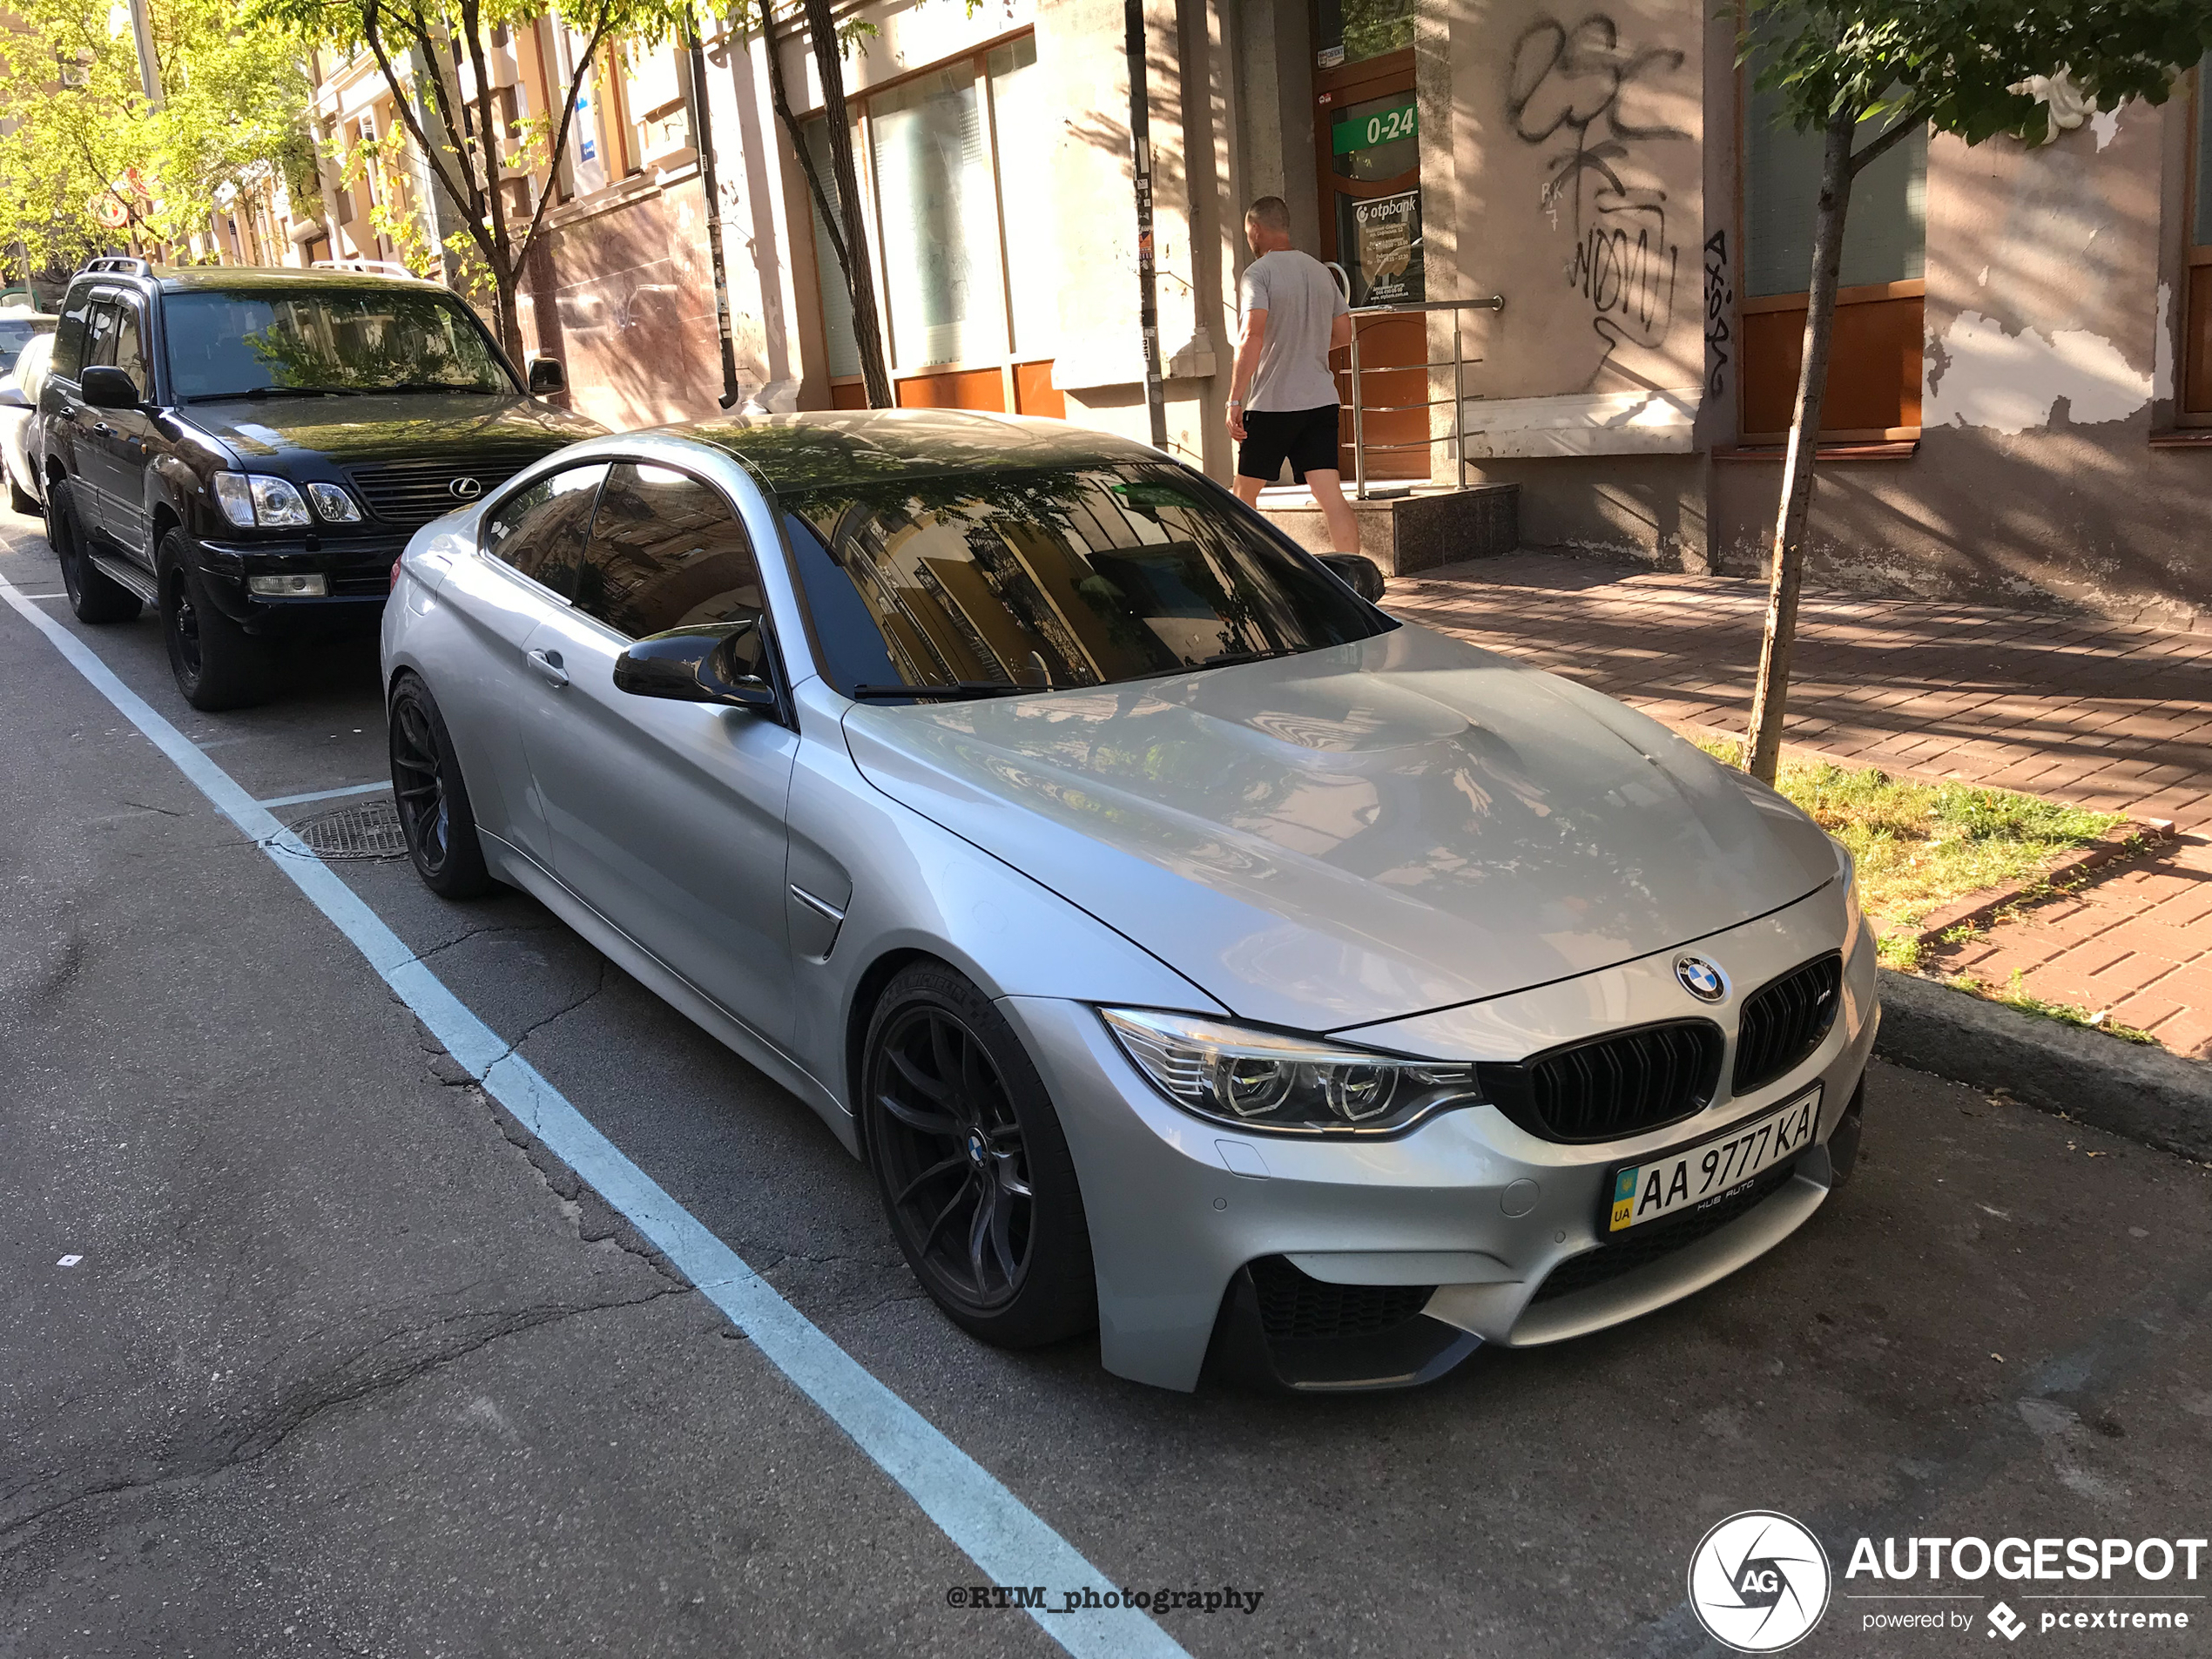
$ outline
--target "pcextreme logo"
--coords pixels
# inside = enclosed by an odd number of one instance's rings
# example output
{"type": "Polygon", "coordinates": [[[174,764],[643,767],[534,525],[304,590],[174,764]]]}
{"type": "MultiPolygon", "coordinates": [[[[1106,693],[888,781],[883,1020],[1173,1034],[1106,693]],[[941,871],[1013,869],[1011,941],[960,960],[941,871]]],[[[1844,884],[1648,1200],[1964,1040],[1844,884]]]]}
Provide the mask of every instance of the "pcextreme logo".
{"type": "Polygon", "coordinates": [[[1811,1532],[1793,1519],[1772,1511],[1753,1510],[1730,1516],[1708,1532],[1693,1554],[1689,1574],[1689,1601],[1694,1615],[1710,1635],[1733,1651],[1758,1654],[1776,1653],[1792,1646],[1812,1630],[1828,1607],[1831,1572],[1824,1548],[1811,1532]]]}

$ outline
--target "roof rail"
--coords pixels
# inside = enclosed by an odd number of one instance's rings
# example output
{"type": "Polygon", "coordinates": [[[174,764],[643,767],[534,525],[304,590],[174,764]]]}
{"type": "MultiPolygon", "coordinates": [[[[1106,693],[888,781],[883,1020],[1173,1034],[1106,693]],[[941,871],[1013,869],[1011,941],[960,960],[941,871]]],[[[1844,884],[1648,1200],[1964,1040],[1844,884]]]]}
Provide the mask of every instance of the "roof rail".
{"type": "Polygon", "coordinates": [[[315,260],[308,268],[319,270],[341,271],[377,275],[401,280],[417,281],[423,280],[401,263],[362,259],[315,260]]]}
{"type": "Polygon", "coordinates": [[[84,267],[85,273],[92,273],[145,276],[152,276],[152,266],[148,261],[140,258],[126,256],[103,256],[91,260],[84,267]]]}

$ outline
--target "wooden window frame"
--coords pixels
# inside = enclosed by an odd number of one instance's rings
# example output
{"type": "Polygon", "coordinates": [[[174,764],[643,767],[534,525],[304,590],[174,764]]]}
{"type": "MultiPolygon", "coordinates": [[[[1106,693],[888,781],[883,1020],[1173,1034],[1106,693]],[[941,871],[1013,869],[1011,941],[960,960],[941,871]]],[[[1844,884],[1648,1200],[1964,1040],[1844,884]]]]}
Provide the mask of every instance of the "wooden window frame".
{"type": "Polygon", "coordinates": [[[2200,245],[2199,236],[2212,235],[2212,226],[2196,223],[2205,122],[2212,116],[2202,64],[2193,71],[2182,203],[2182,279],[2175,358],[2178,373],[2173,407],[2174,427],[2200,433],[2212,426],[2212,240],[2200,245]]]}
{"type": "MultiPolygon", "coordinates": [[[[1055,361],[1058,350],[1016,349],[1006,210],[1001,184],[997,113],[988,61],[993,53],[1035,35],[1034,26],[1023,25],[928,64],[891,77],[848,95],[848,108],[855,116],[854,167],[863,209],[873,242],[870,274],[896,407],[974,407],[939,398],[940,388],[954,396],[977,376],[994,372],[998,377],[1001,411],[1011,413],[1043,413],[1042,409],[1024,409],[1025,387],[1035,379],[1022,373],[1055,361]],[[874,183],[876,158],[873,104],[879,97],[964,63],[970,65],[975,77],[991,195],[994,246],[988,266],[997,279],[1002,348],[998,352],[923,367],[898,367],[898,343],[884,273],[884,220],[874,183]],[[907,401],[907,387],[916,401],[907,401]]],[[[826,379],[833,407],[865,407],[864,381],[859,374],[826,379]]],[[[1055,392],[1042,401],[1058,404],[1053,414],[1064,414],[1065,401],[1055,392]]],[[[819,110],[806,119],[826,118],[819,110]]]]}

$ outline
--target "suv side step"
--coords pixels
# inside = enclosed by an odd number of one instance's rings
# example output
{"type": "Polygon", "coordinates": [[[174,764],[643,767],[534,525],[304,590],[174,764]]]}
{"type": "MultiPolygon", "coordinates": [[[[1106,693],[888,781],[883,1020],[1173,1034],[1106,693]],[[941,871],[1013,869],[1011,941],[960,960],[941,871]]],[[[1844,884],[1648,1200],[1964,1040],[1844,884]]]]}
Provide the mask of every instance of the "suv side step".
{"type": "Polygon", "coordinates": [[[152,579],[138,567],[125,561],[103,553],[92,552],[90,562],[101,573],[137,597],[148,606],[158,607],[158,594],[152,579]]]}

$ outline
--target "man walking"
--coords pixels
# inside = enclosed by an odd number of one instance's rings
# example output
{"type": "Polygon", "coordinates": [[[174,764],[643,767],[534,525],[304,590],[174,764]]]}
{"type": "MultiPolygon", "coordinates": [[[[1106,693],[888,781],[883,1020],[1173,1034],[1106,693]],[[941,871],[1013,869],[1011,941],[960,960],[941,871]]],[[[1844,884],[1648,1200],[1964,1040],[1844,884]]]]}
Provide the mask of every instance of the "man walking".
{"type": "Polygon", "coordinates": [[[1263,488],[1274,483],[1286,458],[1298,482],[1307,486],[1323,512],[1334,552],[1358,553],[1357,520],[1341,492],[1339,458],[1339,400],[1328,355],[1351,341],[1352,325],[1347,305],[1325,265],[1291,246],[1287,206],[1279,196],[1255,200],[1245,215],[1245,235],[1257,258],[1242,276],[1243,335],[1235,363],[1228,415],[1228,431],[1239,446],[1234,489],[1240,500],[1255,504],[1263,488]]]}

